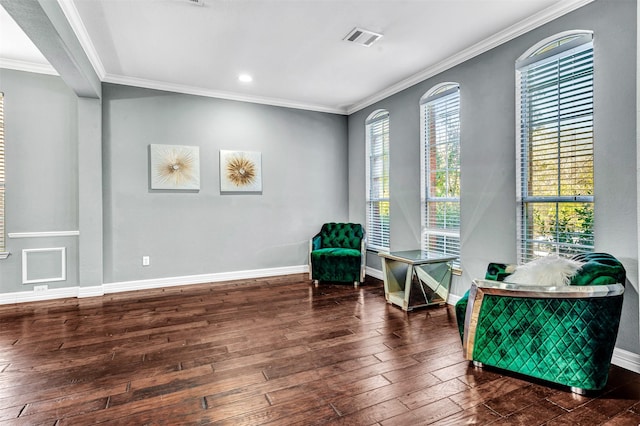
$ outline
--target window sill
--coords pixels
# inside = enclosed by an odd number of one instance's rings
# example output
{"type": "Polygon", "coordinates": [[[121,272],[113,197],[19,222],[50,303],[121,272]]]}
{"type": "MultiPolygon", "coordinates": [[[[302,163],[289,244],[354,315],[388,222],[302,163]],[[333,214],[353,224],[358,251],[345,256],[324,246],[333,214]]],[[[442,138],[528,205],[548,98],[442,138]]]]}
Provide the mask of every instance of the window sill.
{"type": "Polygon", "coordinates": [[[2,260],[8,258],[10,256],[10,252],[0,252],[0,260],[2,260]]]}

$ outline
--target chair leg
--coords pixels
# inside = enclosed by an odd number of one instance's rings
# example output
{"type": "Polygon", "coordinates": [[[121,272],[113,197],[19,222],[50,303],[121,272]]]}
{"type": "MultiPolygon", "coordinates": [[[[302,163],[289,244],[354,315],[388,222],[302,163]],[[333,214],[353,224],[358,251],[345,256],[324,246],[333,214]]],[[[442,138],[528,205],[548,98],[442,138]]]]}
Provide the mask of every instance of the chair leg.
{"type": "Polygon", "coordinates": [[[588,391],[584,389],[575,387],[571,387],[570,389],[572,393],[575,393],[581,395],[587,395],[588,393],[588,391]]]}

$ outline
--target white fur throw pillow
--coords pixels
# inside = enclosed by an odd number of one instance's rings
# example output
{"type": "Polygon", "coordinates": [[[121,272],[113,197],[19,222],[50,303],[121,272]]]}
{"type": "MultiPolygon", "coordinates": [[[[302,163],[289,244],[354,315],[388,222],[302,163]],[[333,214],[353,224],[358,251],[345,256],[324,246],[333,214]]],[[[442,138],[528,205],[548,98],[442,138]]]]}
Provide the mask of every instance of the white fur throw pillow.
{"type": "Polygon", "coordinates": [[[517,266],[515,272],[504,279],[504,282],[527,285],[541,285],[550,286],[569,285],[572,276],[582,267],[582,263],[577,261],[553,255],[537,259],[522,265],[517,266]]]}

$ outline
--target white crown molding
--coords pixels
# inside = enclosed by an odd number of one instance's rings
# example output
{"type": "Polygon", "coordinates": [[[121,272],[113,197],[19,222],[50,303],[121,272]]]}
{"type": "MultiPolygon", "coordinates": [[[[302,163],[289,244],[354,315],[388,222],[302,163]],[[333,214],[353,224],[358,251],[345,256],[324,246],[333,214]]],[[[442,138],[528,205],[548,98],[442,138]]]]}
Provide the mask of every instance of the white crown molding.
{"type": "MultiPolygon", "coordinates": [[[[384,99],[498,46],[570,12],[594,1],[595,0],[567,0],[554,5],[450,57],[443,61],[389,87],[381,92],[366,98],[346,108],[336,108],[323,105],[317,105],[276,98],[253,96],[232,92],[209,90],[201,88],[122,76],[107,73],[72,0],[57,0],[64,14],[101,81],[105,82],[208,97],[297,109],[345,115],[349,115],[384,99]]],[[[0,58],[0,68],[4,68],[50,75],[59,75],[51,65],[31,63],[0,58]]]]}
{"type": "Polygon", "coordinates": [[[347,114],[347,110],[320,105],[315,105],[283,99],[275,98],[254,96],[232,92],[228,92],[204,89],[199,87],[189,86],[124,76],[110,74],[106,74],[102,82],[159,90],[222,99],[267,105],[304,110],[345,115],[347,114]]]}
{"type": "MultiPolygon", "coordinates": [[[[443,61],[389,87],[381,92],[366,98],[346,108],[340,108],[311,104],[276,98],[254,96],[231,92],[225,92],[169,83],[109,74],[106,71],[77,10],[72,0],[57,0],[67,19],[100,79],[104,82],[208,97],[297,109],[344,115],[350,115],[416,84],[449,69],[555,19],[594,1],[595,0],[568,0],[560,2],[450,57],[443,61]]],[[[30,66],[4,65],[0,58],[0,67],[57,75],[53,68],[44,66],[38,67],[30,66]]]]}
{"type": "Polygon", "coordinates": [[[492,49],[551,21],[590,3],[595,0],[568,0],[556,4],[515,24],[464,50],[444,60],[389,87],[381,92],[367,98],[347,108],[347,114],[352,114],[371,105],[438,74],[492,49]]]}
{"type": "Polygon", "coordinates": [[[93,44],[84,24],[76,7],[72,0],[58,0],[58,3],[71,27],[74,32],[100,80],[102,80],[106,74],[106,72],[101,60],[93,44]]]}
{"type": "Polygon", "coordinates": [[[45,231],[43,232],[29,232],[9,233],[7,234],[10,239],[33,238],[58,237],[80,236],[80,231],[45,231]]]}
{"type": "Polygon", "coordinates": [[[34,73],[59,76],[59,75],[55,69],[51,65],[47,64],[29,62],[10,59],[4,58],[0,58],[0,68],[9,69],[34,73]]]}

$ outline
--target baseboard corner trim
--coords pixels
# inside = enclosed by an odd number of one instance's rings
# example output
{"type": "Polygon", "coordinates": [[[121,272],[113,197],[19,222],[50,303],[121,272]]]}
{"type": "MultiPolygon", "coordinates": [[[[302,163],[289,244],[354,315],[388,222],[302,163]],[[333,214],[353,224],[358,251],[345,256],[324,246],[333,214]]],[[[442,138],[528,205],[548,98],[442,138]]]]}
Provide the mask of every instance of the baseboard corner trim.
{"type": "Polygon", "coordinates": [[[454,294],[449,293],[448,297],[447,302],[449,305],[453,305],[455,306],[462,297],[454,294]]]}
{"type": "Polygon", "coordinates": [[[383,272],[380,270],[367,266],[365,269],[366,276],[367,275],[376,278],[380,280],[383,280],[383,272]]]}
{"type": "Polygon", "coordinates": [[[612,358],[612,364],[620,367],[640,374],[640,354],[638,354],[622,349],[615,347],[612,358]]]}
{"type": "Polygon", "coordinates": [[[98,285],[100,286],[94,286],[78,287],[78,293],[77,297],[80,298],[97,297],[102,296],[105,294],[104,289],[102,285],[98,285]]]}

